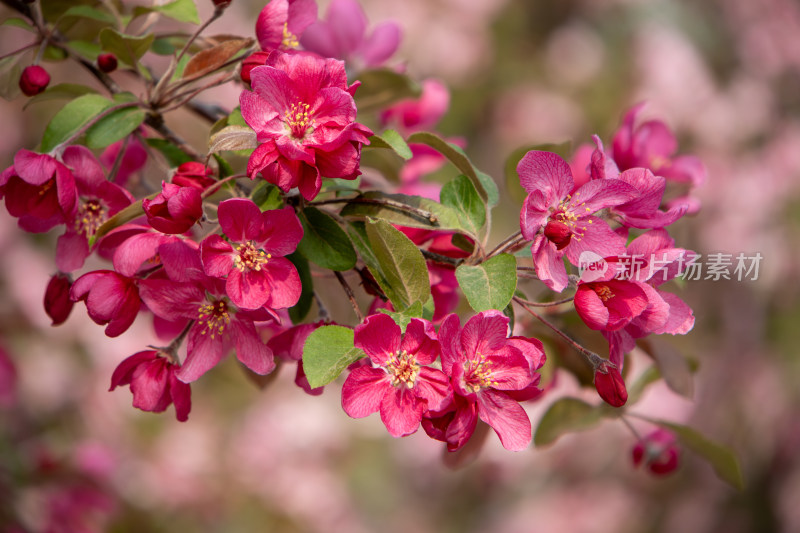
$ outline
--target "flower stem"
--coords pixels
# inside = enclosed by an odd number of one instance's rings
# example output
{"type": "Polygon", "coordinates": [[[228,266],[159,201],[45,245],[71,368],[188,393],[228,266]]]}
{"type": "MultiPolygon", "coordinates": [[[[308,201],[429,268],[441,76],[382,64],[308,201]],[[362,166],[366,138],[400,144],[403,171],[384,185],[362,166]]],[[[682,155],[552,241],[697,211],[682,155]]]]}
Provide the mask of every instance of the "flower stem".
{"type": "Polygon", "coordinates": [[[334,274],[344,290],[358,319],[359,323],[364,322],[364,316],[359,307],[355,299],[354,294],[351,288],[343,276],[340,271],[334,271],[334,274]]]}
{"type": "Polygon", "coordinates": [[[526,242],[526,240],[521,236],[521,231],[517,231],[503,241],[488,254],[486,258],[488,259],[492,257],[513,249],[518,246],[526,242]]]}
{"type": "Polygon", "coordinates": [[[4,59],[17,54],[34,47],[38,45],[42,41],[34,41],[34,42],[24,46],[11,52],[4,54],[0,56],[0,60],[4,59]]]}
{"type": "Polygon", "coordinates": [[[607,361],[595,353],[579,344],[554,325],[532,310],[526,303],[526,301],[515,296],[513,300],[546,326],[556,333],[578,352],[585,356],[594,369],[604,363],[608,363],[607,361]]]}
{"type": "Polygon", "coordinates": [[[406,212],[412,215],[422,218],[432,224],[438,223],[438,218],[434,213],[394,200],[386,198],[357,198],[337,198],[312,202],[308,204],[313,206],[343,203],[354,204],[358,204],[379,205],[406,212]]]}

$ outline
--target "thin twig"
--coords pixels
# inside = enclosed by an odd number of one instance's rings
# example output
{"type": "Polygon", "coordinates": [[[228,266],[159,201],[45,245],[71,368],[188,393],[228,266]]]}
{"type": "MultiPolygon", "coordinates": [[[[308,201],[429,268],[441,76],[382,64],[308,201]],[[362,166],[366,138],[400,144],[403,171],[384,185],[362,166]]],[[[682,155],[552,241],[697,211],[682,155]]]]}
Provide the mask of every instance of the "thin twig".
{"type": "Polygon", "coordinates": [[[487,259],[505,252],[505,251],[513,249],[515,247],[525,243],[527,241],[521,236],[521,231],[517,231],[499,244],[487,255],[487,259]]]}
{"type": "Polygon", "coordinates": [[[518,297],[519,301],[524,303],[532,307],[554,307],[566,303],[573,301],[574,297],[570,297],[555,301],[547,302],[534,302],[529,300],[523,299],[518,297]]]}
{"type": "Polygon", "coordinates": [[[364,316],[359,307],[355,299],[354,293],[347,282],[339,271],[334,271],[335,276],[343,288],[360,323],[364,321],[364,316]]]}
{"type": "Polygon", "coordinates": [[[173,143],[196,161],[202,160],[203,156],[183,139],[170,129],[166,125],[163,118],[160,114],[151,114],[146,118],[145,123],[157,132],[163,137],[173,143]]]}
{"type": "Polygon", "coordinates": [[[585,356],[594,369],[604,363],[608,364],[608,361],[604,359],[597,354],[579,344],[557,327],[532,310],[525,302],[525,301],[515,296],[513,300],[541,322],[561,337],[578,352],[585,356]]]}
{"type": "Polygon", "coordinates": [[[432,224],[438,223],[438,217],[432,212],[422,209],[394,200],[386,198],[370,198],[357,197],[353,198],[337,198],[312,202],[308,204],[313,206],[343,203],[354,204],[378,205],[406,212],[410,214],[426,220],[432,224]]]}
{"type": "Polygon", "coordinates": [[[458,266],[464,262],[464,258],[455,258],[447,256],[426,250],[420,248],[420,251],[425,259],[438,263],[446,264],[454,266],[458,266]]]}
{"type": "Polygon", "coordinates": [[[40,39],[13,51],[6,54],[0,56],[0,60],[1,60],[19,53],[36,46],[42,42],[40,39]]]}

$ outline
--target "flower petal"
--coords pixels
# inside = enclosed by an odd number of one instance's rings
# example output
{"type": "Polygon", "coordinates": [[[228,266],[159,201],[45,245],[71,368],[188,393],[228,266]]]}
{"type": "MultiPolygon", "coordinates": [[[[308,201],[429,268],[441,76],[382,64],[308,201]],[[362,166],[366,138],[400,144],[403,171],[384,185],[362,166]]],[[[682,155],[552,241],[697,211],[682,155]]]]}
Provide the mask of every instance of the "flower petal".
{"type": "Polygon", "coordinates": [[[528,447],[532,437],[532,433],[530,421],[524,409],[515,401],[502,392],[487,389],[478,394],[478,411],[480,418],[494,429],[501,441],[504,448],[511,451],[521,451],[528,447]]]}

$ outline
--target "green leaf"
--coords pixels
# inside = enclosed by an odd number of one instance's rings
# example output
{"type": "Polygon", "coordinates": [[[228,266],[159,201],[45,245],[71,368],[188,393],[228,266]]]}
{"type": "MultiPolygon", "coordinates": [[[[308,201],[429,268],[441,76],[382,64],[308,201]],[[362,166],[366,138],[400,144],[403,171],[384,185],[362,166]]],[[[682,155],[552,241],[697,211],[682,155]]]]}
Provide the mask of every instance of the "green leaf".
{"type": "Polygon", "coordinates": [[[79,5],[68,8],[62,15],[61,18],[87,18],[110,24],[115,24],[116,21],[113,15],[105,11],[85,5],[79,5]]]}
{"type": "Polygon", "coordinates": [[[278,209],[282,208],[284,205],[284,201],[280,189],[276,186],[265,181],[261,181],[256,187],[251,195],[253,202],[257,204],[262,211],[278,209]]]}
{"type": "Polygon", "coordinates": [[[581,400],[569,397],[560,399],[553,403],[540,420],[533,439],[535,446],[540,447],[550,445],[566,433],[590,429],[599,423],[607,415],[602,408],[593,406],[581,400]]]}
{"type": "Polygon", "coordinates": [[[412,318],[422,318],[423,314],[423,304],[419,301],[416,302],[403,311],[396,312],[385,309],[379,309],[379,312],[389,315],[400,327],[404,333],[406,328],[412,318]]]}
{"type": "Polygon", "coordinates": [[[339,376],[347,366],[365,356],[364,352],[354,346],[354,333],[352,329],[342,326],[329,325],[319,327],[309,335],[304,345],[302,358],[304,371],[312,388],[316,388],[329,384],[339,376]]]}
{"type": "Polygon", "coordinates": [[[512,299],[517,284],[516,261],[514,257],[509,254],[501,254],[475,266],[461,265],[456,269],[456,276],[460,286],[472,308],[479,312],[494,309],[500,310],[505,308],[512,299]]]}
{"type": "Polygon", "coordinates": [[[78,84],[62,83],[48,87],[44,92],[28,99],[23,109],[35,103],[58,99],[73,99],[86,94],[97,93],[95,89],[78,84]]]}
{"type": "MultiPolygon", "coordinates": [[[[95,149],[104,148],[128,135],[138,128],[144,121],[146,117],[146,112],[136,107],[130,107],[115,111],[104,117],[87,130],[86,135],[86,144],[88,148],[95,149]]],[[[115,100],[125,100],[124,95],[115,95],[115,100]]]]}
{"type": "Polygon", "coordinates": [[[474,237],[478,237],[468,229],[462,226],[456,211],[449,207],[423,197],[398,194],[388,194],[377,191],[368,191],[354,198],[354,202],[346,204],[340,212],[340,216],[360,219],[373,218],[379,218],[398,225],[424,229],[433,229],[465,233],[474,237]],[[374,200],[387,203],[358,203],[362,200],[374,200]],[[413,208],[418,211],[411,211],[403,207],[413,208]],[[428,216],[433,215],[433,220],[428,216]]]}
{"type": "Polygon", "coordinates": [[[146,141],[148,145],[162,153],[171,168],[175,168],[182,164],[193,160],[191,157],[168,141],[164,139],[151,138],[147,138],[146,141]]]}
{"type": "Polygon", "coordinates": [[[385,107],[401,99],[419,96],[421,89],[419,85],[407,75],[398,73],[388,68],[380,69],[366,70],[359,73],[359,80],[361,84],[354,96],[359,113],[369,113],[385,107]]]}
{"type": "Polygon", "coordinates": [[[30,32],[36,33],[37,30],[28,22],[21,18],[16,17],[12,17],[3,21],[0,26],[8,26],[20,28],[30,32]]]}
{"type": "Polygon", "coordinates": [[[68,56],[67,52],[60,47],[52,46],[47,45],[45,48],[43,55],[43,59],[47,61],[61,61],[65,60],[68,56]]]}
{"type": "Polygon", "coordinates": [[[315,208],[309,207],[300,212],[299,216],[304,232],[303,238],[296,249],[312,262],[324,268],[337,271],[345,271],[354,267],[357,260],[357,255],[347,235],[332,217],[315,208]]]}
{"type": "Polygon", "coordinates": [[[136,7],[133,13],[135,17],[152,12],[157,12],[163,15],[178,21],[196,24],[200,24],[197,8],[193,0],[178,0],[164,5],[150,7],[142,6],[136,7]]]}
{"type": "Polygon", "coordinates": [[[367,147],[374,148],[386,148],[391,149],[398,155],[405,160],[409,160],[414,156],[410,148],[401,135],[395,130],[390,129],[385,131],[384,131],[382,135],[374,135],[369,139],[370,143],[367,147]]]}
{"type": "Polygon", "coordinates": [[[151,33],[140,37],[136,36],[123,34],[112,28],[103,28],[99,34],[101,46],[105,51],[113,53],[121,61],[131,66],[136,65],[138,61],[147,51],[153,42],[155,35],[151,33]]]}
{"type": "Polygon", "coordinates": [[[687,426],[672,423],[648,418],[649,421],[675,433],[681,444],[710,463],[719,478],[739,490],[743,490],[745,486],[744,481],[736,455],[728,448],[710,440],[692,428],[687,426]]]}
{"type": "Polygon", "coordinates": [[[425,132],[419,132],[411,135],[406,141],[410,143],[415,143],[424,144],[438,151],[443,155],[471,180],[482,199],[487,203],[490,208],[496,205],[499,200],[499,192],[496,184],[491,177],[475,168],[469,159],[461,148],[442,139],[433,133],[425,132]]]}
{"type": "Polygon", "coordinates": [[[21,55],[12,55],[0,60],[0,96],[6,100],[12,100],[21,94],[19,86],[19,82],[22,70],[20,63],[21,55]]]}
{"type": "MultiPolygon", "coordinates": [[[[218,165],[219,173],[219,178],[222,179],[226,178],[234,173],[233,169],[229,162],[218,154],[214,153],[213,156],[218,165]]],[[[234,184],[228,184],[232,186],[234,184]]]]}
{"type": "Polygon", "coordinates": [[[288,312],[293,324],[299,324],[307,315],[313,302],[313,282],[308,262],[301,254],[296,252],[285,257],[292,262],[296,268],[299,274],[302,286],[301,294],[297,304],[290,308],[288,312]]]}
{"type": "Polygon", "coordinates": [[[48,152],[67,139],[75,133],[90,120],[109,106],[113,105],[111,101],[97,94],[86,94],[67,103],[51,120],[47,126],[43,135],[41,147],[41,152],[48,152]]]}
{"type": "Polygon", "coordinates": [[[90,61],[96,61],[102,50],[101,46],[99,44],[92,42],[80,40],[68,41],[68,47],[73,51],[90,61]]]}
{"type": "Polygon", "coordinates": [[[383,276],[388,285],[386,294],[396,309],[404,309],[418,301],[426,303],[431,294],[429,277],[425,260],[416,245],[406,236],[387,222],[383,220],[369,220],[366,226],[366,233],[370,246],[379,265],[383,276]]]}
{"type": "Polygon", "coordinates": [[[521,203],[525,200],[527,193],[521,185],[516,169],[519,162],[529,151],[534,150],[553,152],[565,159],[568,160],[571,155],[572,149],[572,141],[568,141],[560,144],[548,144],[528,145],[520,147],[514,150],[506,159],[504,167],[504,172],[507,190],[511,196],[517,203],[521,203]]]}
{"type": "Polygon", "coordinates": [[[458,215],[461,226],[467,229],[474,235],[478,235],[486,220],[487,208],[474,185],[465,175],[461,175],[442,186],[440,198],[442,204],[452,208],[458,215]]]}

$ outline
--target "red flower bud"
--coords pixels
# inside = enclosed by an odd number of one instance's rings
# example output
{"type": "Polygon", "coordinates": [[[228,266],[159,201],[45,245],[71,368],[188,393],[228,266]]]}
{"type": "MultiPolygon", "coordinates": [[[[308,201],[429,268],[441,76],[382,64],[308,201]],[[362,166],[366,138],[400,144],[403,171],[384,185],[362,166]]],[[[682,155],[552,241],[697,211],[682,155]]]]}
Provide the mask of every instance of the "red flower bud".
{"type": "Polygon", "coordinates": [[[67,275],[60,272],[52,276],[47,286],[44,298],[44,305],[46,313],[52,320],[52,326],[59,325],[66,321],[71,311],[74,304],[70,297],[70,291],[72,284],[71,278],[67,275]]]}
{"type": "Polygon", "coordinates": [[[176,185],[183,187],[192,187],[202,191],[217,182],[209,176],[213,176],[213,170],[198,162],[188,162],[180,165],[173,176],[171,182],[176,185]]]}
{"type": "Polygon", "coordinates": [[[627,402],[628,396],[624,381],[618,369],[603,362],[596,370],[594,379],[597,392],[602,399],[613,407],[621,407],[627,402]]]}
{"type": "Polygon", "coordinates": [[[47,87],[50,81],[50,76],[44,68],[38,65],[31,65],[24,69],[20,78],[19,85],[22,92],[27,96],[34,96],[44,91],[47,87]]]}
{"type": "Polygon", "coordinates": [[[105,53],[99,55],[97,59],[97,63],[100,70],[105,73],[110,73],[117,69],[118,61],[115,55],[111,53],[105,53]]]}
{"type": "Polygon", "coordinates": [[[673,433],[664,429],[658,429],[645,437],[635,445],[632,451],[632,457],[634,466],[639,467],[643,462],[651,472],[657,475],[665,475],[671,473],[678,467],[680,451],[676,444],[676,439],[673,433]]]}
{"type": "Polygon", "coordinates": [[[562,222],[550,220],[545,227],[544,232],[545,237],[555,244],[557,249],[560,250],[567,246],[571,239],[572,233],[569,227],[562,222]]]}
{"type": "Polygon", "coordinates": [[[142,203],[149,224],[155,229],[166,234],[180,234],[189,230],[203,214],[201,194],[200,189],[193,187],[182,187],[170,183],[162,182],[162,192],[152,200],[145,198],[142,203]]]}
{"type": "Polygon", "coordinates": [[[260,51],[252,54],[246,58],[242,63],[240,76],[243,81],[247,83],[251,83],[251,79],[250,75],[253,68],[264,65],[270,53],[260,51]]]}

